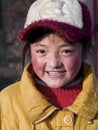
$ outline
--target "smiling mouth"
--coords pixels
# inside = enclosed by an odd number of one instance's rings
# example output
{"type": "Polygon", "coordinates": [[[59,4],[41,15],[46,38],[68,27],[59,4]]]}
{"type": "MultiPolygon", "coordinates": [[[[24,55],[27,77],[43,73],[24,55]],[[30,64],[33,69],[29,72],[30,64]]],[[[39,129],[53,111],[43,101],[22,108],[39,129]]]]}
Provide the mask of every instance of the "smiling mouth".
{"type": "Polygon", "coordinates": [[[51,71],[47,72],[49,76],[54,77],[59,77],[64,75],[65,73],[65,71],[51,71]]]}

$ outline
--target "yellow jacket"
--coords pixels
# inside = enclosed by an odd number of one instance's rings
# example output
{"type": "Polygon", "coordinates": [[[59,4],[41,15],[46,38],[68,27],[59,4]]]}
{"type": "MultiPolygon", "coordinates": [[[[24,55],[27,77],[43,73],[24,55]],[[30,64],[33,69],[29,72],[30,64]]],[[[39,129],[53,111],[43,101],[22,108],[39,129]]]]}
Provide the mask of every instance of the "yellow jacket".
{"type": "Polygon", "coordinates": [[[21,81],[11,85],[12,86],[8,87],[1,91],[0,96],[0,130],[98,130],[98,89],[97,91],[98,85],[94,82],[93,75],[91,68],[87,65],[85,65],[84,70],[84,77],[83,86],[82,90],[72,105],[62,110],[60,110],[47,101],[43,95],[39,92],[35,86],[34,82],[32,78],[33,73],[32,68],[30,63],[29,65],[27,65],[24,71],[22,76],[21,81]]]}

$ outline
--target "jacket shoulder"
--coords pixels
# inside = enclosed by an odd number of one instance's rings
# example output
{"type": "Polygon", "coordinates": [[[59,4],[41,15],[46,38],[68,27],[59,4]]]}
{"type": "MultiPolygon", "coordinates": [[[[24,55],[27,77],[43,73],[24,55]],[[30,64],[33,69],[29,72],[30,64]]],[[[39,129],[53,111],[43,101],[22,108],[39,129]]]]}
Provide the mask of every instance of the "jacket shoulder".
{"type": "Polygon", "coordinates": [[[16,82],[6,87],[2,90],[1,89],[1,93],[13,91],[12,90],[18,89],[16,88],[20,86],[20,82],[22,81],[17,81],[19,82],[16,82]]]}
{"type": "Polygon", "coordinates": [[[2,90],[1,89],[0,96],[0,103],[3,99],[4,102],[6,99],[12,98],[15,98],[17,96],[21,94],[19,94],[20,92],[20,81],[17,82],[13,84],[8,86],[2,90]]]}

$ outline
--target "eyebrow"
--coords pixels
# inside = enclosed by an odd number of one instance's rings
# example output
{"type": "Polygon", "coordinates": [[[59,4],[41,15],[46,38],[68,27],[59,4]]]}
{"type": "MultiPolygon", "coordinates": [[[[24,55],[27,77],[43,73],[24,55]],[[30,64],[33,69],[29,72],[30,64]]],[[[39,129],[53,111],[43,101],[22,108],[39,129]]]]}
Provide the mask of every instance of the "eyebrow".
{"type": "MultiPolygon", "coordinates": [[[[33,43],[34,47],[40,46],[41,47],[48,47],[48,46],[44,44],[44,45],[39,43],[35,43],[34,45],[33,43]]],[[[64,44],[59,46],[59,47],[63,47],[72,46],[74,45],[68,44],[64,44]]]]}
{"type": "Polygon", "coordinates": [[[43,45],[38,43],[36,44],[35,42],[34,47],[40,46],[44,47],[48,47],[45,45],[43,45]]]}
{"type": "Polygon", "coordinates": [[[60,45],[60,47],[64,47],[71,46],[70,44],[63,44],[65,45],[60,45]]]}

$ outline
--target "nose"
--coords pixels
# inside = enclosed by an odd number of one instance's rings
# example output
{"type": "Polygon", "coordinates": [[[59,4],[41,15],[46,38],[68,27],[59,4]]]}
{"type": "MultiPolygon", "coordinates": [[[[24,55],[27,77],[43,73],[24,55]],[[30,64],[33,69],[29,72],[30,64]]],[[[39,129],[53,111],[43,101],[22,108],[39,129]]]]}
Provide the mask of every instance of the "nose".
{"type": "Polygon", "coordinates": [[[60,54],[54,54],[50,55],[48,63],[51,68],[58,68],[62,67],[63,64],[61,59],[59,55],[60,54]]]}

